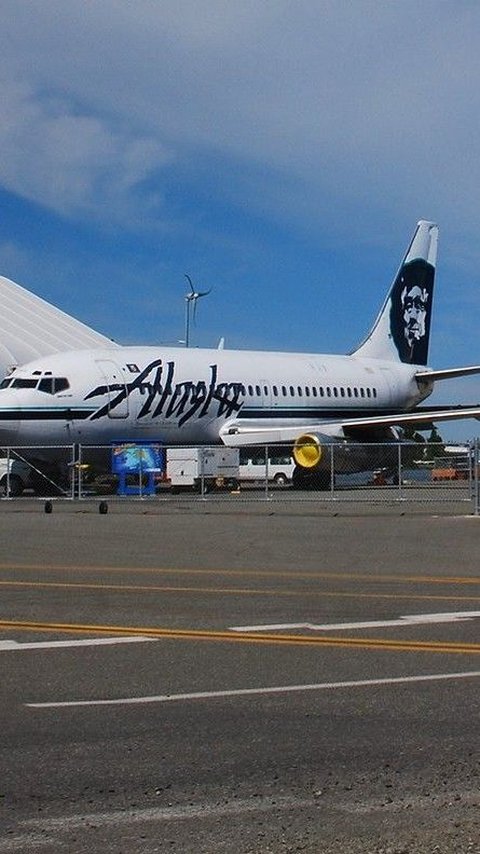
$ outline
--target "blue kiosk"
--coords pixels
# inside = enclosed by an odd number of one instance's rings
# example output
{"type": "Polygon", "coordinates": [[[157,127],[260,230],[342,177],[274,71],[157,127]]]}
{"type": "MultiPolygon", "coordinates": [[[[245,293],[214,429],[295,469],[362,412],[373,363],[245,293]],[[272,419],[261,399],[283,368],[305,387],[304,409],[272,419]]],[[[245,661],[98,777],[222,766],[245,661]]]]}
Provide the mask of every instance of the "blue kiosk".
{"type": "Polygon", "coordinates": [[[165,469],[165,451],[159,444],[148,444],[125,443],[112,446],[112,473],[119,477],[118,495],[154,495],[156,490],[156,484],[159,475],[163,474],[165,469]]]}

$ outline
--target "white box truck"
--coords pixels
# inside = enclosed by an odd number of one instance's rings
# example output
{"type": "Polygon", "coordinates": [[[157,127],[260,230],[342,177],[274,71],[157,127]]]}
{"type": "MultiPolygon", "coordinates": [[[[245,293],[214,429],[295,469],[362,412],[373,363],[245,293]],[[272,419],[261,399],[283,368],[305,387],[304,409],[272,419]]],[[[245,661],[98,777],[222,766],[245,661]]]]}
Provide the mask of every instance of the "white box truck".
{"type": "Polygon", "coordinates": [[[176,448],[168,448],[166,454],[166,479],[172,488],[185,487],[192,487],[205,492],[217,487],[235,488],[238,484],[239,476],[239,450],[221,447],[176,448]]]}

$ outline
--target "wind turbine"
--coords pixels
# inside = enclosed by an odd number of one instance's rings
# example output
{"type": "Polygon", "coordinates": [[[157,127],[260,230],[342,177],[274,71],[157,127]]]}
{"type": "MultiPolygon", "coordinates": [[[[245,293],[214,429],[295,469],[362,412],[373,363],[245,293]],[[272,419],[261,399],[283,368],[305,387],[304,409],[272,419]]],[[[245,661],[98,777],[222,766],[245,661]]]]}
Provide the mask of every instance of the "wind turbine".
{"type": "Polygon", "coordinates": [[[184,274],[190,286],[190,291],[185,296],[185,302],[186,306],[185,313],[185,346],[189,348],[190,332],[190,312],[193,306],[193,320],[195,323],[196,313],[196,308],[198,299],[207,295],[211,292],[211,288],[204,292],[196,291],[193,286],[192,280],[188,274],[184,274]]]}

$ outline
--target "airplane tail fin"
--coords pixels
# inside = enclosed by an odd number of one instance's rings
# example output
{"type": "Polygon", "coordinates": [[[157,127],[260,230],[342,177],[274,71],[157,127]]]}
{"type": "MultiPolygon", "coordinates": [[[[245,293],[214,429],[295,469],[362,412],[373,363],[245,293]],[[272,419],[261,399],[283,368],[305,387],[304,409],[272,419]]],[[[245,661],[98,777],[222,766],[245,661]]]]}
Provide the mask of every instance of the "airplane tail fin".
{"type": "Polygon", "coordinates": [[[423,366],[427,366],[438,235],[438,228],[436,224],[422,220],[418,223],[410,245],[384,304],[371,330],[364,341],[351,355],[396,361],[423,366]]]}

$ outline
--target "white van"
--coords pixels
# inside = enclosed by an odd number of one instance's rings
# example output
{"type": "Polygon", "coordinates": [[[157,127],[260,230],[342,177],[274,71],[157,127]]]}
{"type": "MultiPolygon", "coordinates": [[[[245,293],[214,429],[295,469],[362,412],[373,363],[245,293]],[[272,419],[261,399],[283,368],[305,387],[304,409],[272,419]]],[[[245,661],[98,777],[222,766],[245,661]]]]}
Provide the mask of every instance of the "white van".
{"type": "Polygon", "coordinates": [[[268,474],[268,480],[279,485],[285,485],[291,483],[295,464],[293,459],[288,450],[274,449],[268,449],[268,459],[267,461],[265,448],[255,448],[241,448],[240,455],[239,476],[241,481],[254,481],[265,482],[268,474]]]}

